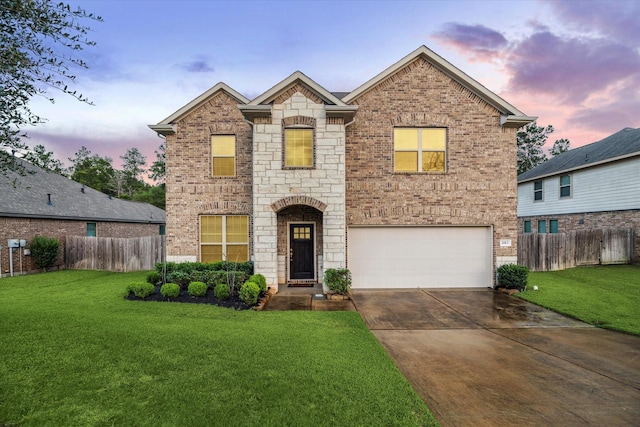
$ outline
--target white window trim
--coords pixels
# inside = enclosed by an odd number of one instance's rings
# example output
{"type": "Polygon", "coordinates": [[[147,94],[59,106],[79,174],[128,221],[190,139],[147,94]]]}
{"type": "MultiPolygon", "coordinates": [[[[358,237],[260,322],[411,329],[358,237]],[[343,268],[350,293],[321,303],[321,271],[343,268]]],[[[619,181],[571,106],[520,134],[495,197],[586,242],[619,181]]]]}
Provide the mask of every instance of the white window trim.
{"type": "Polygon", "coordinates": [[[565,174],[559,176],[559,199],[568,199],[572,198],[573,194],[573,179],[571,174],[565,174]],[[568,176],[569,178],[569,184],[567,185],[562,185],[562,177],[564,176],[568,176]],[[569,188],[569,195],[567,196],[562,196],[562,190],[565,186],[569,188]]]}
{"type": "Polygon", "coordinates": [[[537,181],[533,181],[533,202],[536,203],[543,202],[544,200],[544,180],[535,180],[537,181]],[[542,187],[538,190],[536,190],[536,182],[540,182],[542,187]],[[541,197],[538,201],[535,197],[537,192],[540,192],[541,196],[541,197]]]}

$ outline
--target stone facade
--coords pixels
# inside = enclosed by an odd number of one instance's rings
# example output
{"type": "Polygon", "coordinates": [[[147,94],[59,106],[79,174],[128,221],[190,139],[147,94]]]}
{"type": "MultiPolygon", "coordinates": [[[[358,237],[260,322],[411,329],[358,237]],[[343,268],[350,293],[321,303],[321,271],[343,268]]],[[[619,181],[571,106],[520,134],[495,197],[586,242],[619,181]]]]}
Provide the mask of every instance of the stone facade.
{"type": "MultiPolygon", "coordinates": [[[[160,224],[110,222],[46,219],[0,217],[0,246],[3,247],[0,260],[1,269],[0,276],[9,274],[10,270],[7,239],[22,239],[27,241],[27,246],[33,237],[38,235],[57,238],[60,242],[60,250],[58,260],[54,268],[64,268],[65,236],[86,236],[87,222],[95,222],[97,236],[122,238],[133,237],[142,237],[160,234],[160,224]]],[[[24,256],[22,260],[22,271],[26,273],[36,270],[31,256],[24,256]]],[[[13,269],[15,274],[21,270],[18,257],[14,255],[14,262],[13,269]]]]}
{"type": "Polygon", "coordinates": [[[611,227],[632,228],[634,231],[634,254],[633,263],[640,263],[640,210],[624,210],[620,211],[593,212],[555,215],[536,216],[518,217],[518,228],[522,233],[524,230],[524,221],[531,221],[531,229],[533,233],[537,232],[537,221],[548,221],[554,219],[558,220],[558,231],[560,233],[578,230],[609,228],[611,227]]]}
{"type": "MultiPolygon", "coordinates": [[[[345,149],[344,124],[327,122],[325,106],[317,96],[305,95],[306,90],[296,87],[283,93],[291,97],[280,96],[275,100],[270,112],[271,123],[254,123],[253,184],[253,219],[254,223],[253,254],[256,271],[260,271],[271,285],[281,284],[287,273],[280,270],[287,265],[278,255],[286,254],[286,240],[277,237],[286,235],[286,222],[305,214],[307,205],[316,210],[316,215],[306,215],[316,223],[316,235],[323,233],[316,241],[317,247],[316,258],[321,257],[324,268],[345,268],[346,257],[345,206],[345,149]],[[290,126],[302,126],[314,129],[313,168],[285,168],[284,163],[284,129],[290,126]],[[297,197],[300,208],[296,211],[277,211],[292,197],[297,197]],[[316,207],[324,208],[321,212],[316,207]]],[[[322,270],[318,268],[320,260],[316,259],[316,279],[322,279],[322,270]]]]}

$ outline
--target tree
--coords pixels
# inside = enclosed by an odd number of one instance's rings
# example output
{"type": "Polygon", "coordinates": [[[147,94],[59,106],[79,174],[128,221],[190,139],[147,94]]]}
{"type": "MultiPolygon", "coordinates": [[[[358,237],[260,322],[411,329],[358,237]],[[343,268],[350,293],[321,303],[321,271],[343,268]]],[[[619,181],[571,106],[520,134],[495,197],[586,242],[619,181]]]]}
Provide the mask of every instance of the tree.
{"type": "Polygon", "coordinates": [[[92,155],[90,150],[83,146],[75,154],[75,158],[69,158],[72,164],[69,169],[71,179],[78,182],[86,185],[94,189],[110,195],[115,195],[111,188],[111,182],[113,179],[115,172],[112,166],[112,159],[108,157],[102,157],[96,154],[92,155]]]}
{"type": "Polygon", "coordinates": [[[560,154],[569,150],[570,148],[570,142],[567,138],[563,138],[555,141],[553,146],[550,150],[550,153],[552,157],[554,157],[560,154]]]}
{"type": "Polygon", "coordinates": [[[142,167],[146,164],[146,159],[138,149],[134,147],[127,150],[125,155],[119,157],[123,160],[122,171],[124,178],[124,190],[123,192],[125,196],[132,197],[135,192],[145,187],[145,183],[139,178],[145,171],[142,167]]]}
{"type": "Polygon", "coordinates": [[[542,149],[546,142],[548,135],[554,131],[552,124],[545,127],[539,127],[535,120],[525,126],[523,130],[518,131],[517,136],[517,171],[518,175],[523,173],[532,168],[546,161],[547,157],[542,149]]]}
{"type": "Polygon", "coordinates": [[[158,150],[154,151],[156,155],[156,161],[154,161],[149,169],[150,174],[149,178],[161,184],[164,184],[166,176],[166,169],[165,165],[166,157],[166,147],[164,143],[160,145],[158,150]]]}
{"type": "Polygon", "coordinates": [[[131,200],[148,203],[165,210],[166,206],[165,195],[166,195],[165,188],[165,184],[158,184],[160,185],[152,186],[146,185],[146,187],[142,189],[137,191],[131,198],[131,200]]]}
{"type": "Polygon", "coordinates": [[[23,159],[40,168],[57,173],[62,175],[66,175],[63,165],[60,160],[54,158],[54,153],[47,151],[43,145],[36,145],[33,149],[27,152],[23,159]]]}
{"type": "Polygon", "coordinates": [[[87,26],[81,25],[79,20],[86,19],[102,22],[101,18],[79,8],[73,10],[66,3],[54,3],[47,0],[2,0],[0,6],[0,171],[5,171],[10,165],[11,151],[26,149],[26,145],[19,139],[25,135],[20,130],[26,126],[41,124],[44,120],[29,109],[29,100],[36,95],[46,96],[53,103],[53,98],[47,95],[47,89],[54,88],[83,102],[91,104],[87,98],[68,87],[75,82],[74,69],[88,68],[86,62],[74,55],[86,47],[95,45],[95,42],[88,40],[86,36],[91,29],[87,26]]]}

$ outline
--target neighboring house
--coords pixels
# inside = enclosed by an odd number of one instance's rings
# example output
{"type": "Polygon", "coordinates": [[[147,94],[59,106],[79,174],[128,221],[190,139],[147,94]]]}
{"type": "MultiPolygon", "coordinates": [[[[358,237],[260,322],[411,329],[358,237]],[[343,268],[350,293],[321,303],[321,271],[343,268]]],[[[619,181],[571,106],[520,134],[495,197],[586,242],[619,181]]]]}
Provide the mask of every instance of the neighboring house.
{"type": "Polygon", "coordinates": [[[565,152],[518,176],[518,219],[520,233],[555,233],[583,229],[595,229],[609,227],[627,227],[635,229],[635,249],[634,262],[640,262],[640,129],[626,128],[600,141],[565,152]]]}
{"type": "Polygon", "coordinates": [[[166,137],[167,197],[167,259],[177,261],[254,260],[256,271],[265,275],[270,286],[321,282],[326,268],[350,268],[354,288],[471,287],[492,287],[496,265],[516,261],[517,228],[516,217],[516,130],[533,120],[423,45],[350,93],[332,93],[302,73],[297,71],[251,101],[221,82],[151,128],[166,137]]]}
{"type": "MultiPolygon", "coordinates": [[[[55,173],[44,170],[21,160],[16,159],[24,168],[24,174],[9,170],[6,174],[0,173],[0,218],[1,274],[5,275],[10,271],[8,239],[26,240],[27,245],[35,235],[59,238],[60,244],[59,267],[64,265],[64,236],[136,237],[164,234],[165,220],[165,211],[149,204],[129,201],[114,198],[55,173]]],[[[19,266],[19,257],[17,253],[14,257],[13,272],[35,270],[32,258],[28,256],[22,256],[23,266],[19,266]]]]}

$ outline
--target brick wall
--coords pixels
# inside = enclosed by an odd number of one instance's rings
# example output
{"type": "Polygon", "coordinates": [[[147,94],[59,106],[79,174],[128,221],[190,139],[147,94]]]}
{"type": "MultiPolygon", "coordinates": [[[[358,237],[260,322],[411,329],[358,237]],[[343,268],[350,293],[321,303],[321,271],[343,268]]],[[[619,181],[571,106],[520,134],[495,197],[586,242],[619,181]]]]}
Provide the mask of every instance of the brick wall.
{"type": "Polygon", "coordinates": [[[177,123],[177,133],[166,137],[166,157],[167,175],[166,179],[167,243],[167,259],[172,260],[197,260],[199,256],[199,215],[206,214],[222,215],[231,214],[245,214],[251,217],[252,209],[252,169],[252,129],[244,120],[242,115],[237,107],[238,101],[221,90],[205,103],[189,114],[177,123]],[[236,177],[212,177],[211,135],[236,135],[236,177]]]}
{"type": "Polygon", "coordinates": [[[348,225],[412,224],[417,225],[493,225],[494,265],[506,260],[516,260],[517,238],[516,129],[503,128],[499,125],[500,115],[498,111],[419,57],[414,61],[353,101],[359,107],[355,123],[346,128],[346,200],[348,225]],[[393,130],[395,126],[430,127],[447,127],[447,156],[445,173],[394,173],[393,130]],[[512,247],[500,247],[499,239],[511,239],[512,247]]]}
{"type": "MultiPolygon", "coordinates": [[[[37,235],[57,238],[60,242],[60,249],[58,261],[54,268],[64,268],[64,236],[86,236],[86,222],[96,222],[97,235],[101,237],[116,237],[120,238],[133,237],[141,237],[159,234],[159,224],[108,222],[62,220],[44,219],[14,218],[0,217],[0,244],[3,248],[1,255],[1,268],[0,275],[5,275],[10,273],[9,256],[7,245],[7,239],[22,239],[27,241],[27,247],[32,238],[37,235]]],[[[33,259],[29,256],[23,256],[22,271],[27,272],[35,270],[33,259]]],[[[21,272],[17,251],[14,255],[14,274],[21,272]]]]}
{"type": "MultiPolygon", "coordinates": [[[[626,210],[622,211],[614,211],[583,213],[560,215],[553,215],[522,217],[518,217],[518,228],[520,232],[524,232],[524,220],[531,220],[532,232],[537,232],[537,222],[540,220],[548,221],[554,219],[558,219],[558,232],[562,233],[568,231],[605,228],[614,227],[633,228],[635,237],[634,245],[635,255],[634,253],[633,263],[640,263],[640,210],[626,210]]],[[[547,223],[547,231],[549,227],[547,223]]]]}

